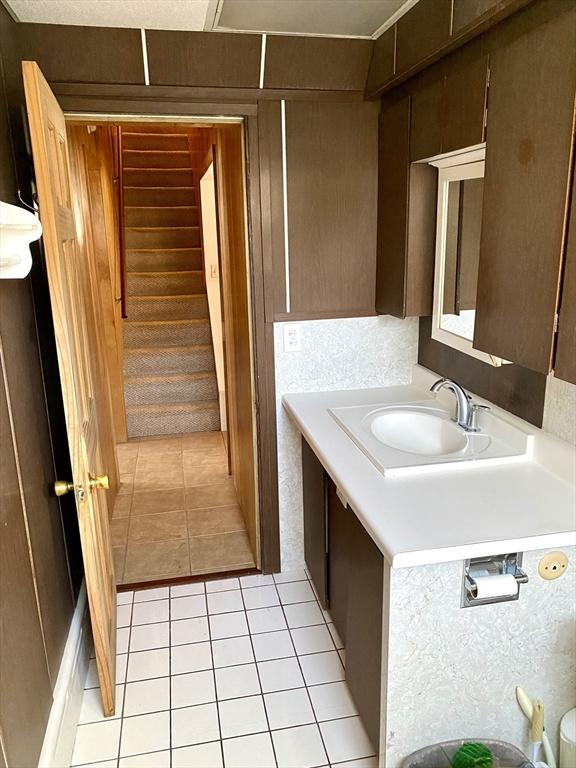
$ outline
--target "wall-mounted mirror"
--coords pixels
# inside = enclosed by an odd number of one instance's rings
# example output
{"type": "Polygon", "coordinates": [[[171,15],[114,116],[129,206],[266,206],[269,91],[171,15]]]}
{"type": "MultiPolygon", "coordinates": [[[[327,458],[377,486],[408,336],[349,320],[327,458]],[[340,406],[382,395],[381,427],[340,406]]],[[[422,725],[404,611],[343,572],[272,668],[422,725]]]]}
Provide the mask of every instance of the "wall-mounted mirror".
{"type": "Polygon", "coordinates": [[[480,244],[484,179],[484,148],[461,153],[455,156],[436,159],[432,164],[438,167],[438,194],[432,338],[493,365],[502,365],[502,360],[473,348],[474,327],[476,310],[476,297],[480,244]]]}

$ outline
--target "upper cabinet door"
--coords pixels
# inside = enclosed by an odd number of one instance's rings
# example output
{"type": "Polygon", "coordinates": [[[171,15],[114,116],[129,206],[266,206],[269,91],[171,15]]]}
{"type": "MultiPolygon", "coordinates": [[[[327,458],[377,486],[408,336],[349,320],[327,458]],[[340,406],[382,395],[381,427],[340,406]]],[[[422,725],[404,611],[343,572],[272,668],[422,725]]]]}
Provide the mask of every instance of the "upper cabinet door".
{"type": "Polygon", "coordinates": [[[557,378],[576,384],[576,175],[572,177],[571,211],[568,226],[566,245],[566,255],[559,311],[558,334],[554,367],[554,373],[557,378]]]}
{"type": "Polygon", "coordinates": [[[446,153],[480,144],[484,141],[485,117],[488,71],[488,55],[482,51],[480,42],[475,42],[458,51],[447,60],[445,72],[442,129],[442,153],[446,153]]]}
{"type": "Polygon", "coordinates": [[[550,371],[565,223],[566,194],[569,180],[576,79],[576,48],[574,44],[576,6],[491,54],[484,197],[474,347],[544,374],[550,371]]]}

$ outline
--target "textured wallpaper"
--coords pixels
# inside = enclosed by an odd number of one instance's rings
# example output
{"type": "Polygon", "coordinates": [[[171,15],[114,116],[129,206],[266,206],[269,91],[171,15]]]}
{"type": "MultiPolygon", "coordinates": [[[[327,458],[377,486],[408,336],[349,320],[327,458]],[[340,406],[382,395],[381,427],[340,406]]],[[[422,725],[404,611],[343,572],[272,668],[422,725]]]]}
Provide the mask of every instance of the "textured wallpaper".
{"type": "Polygon", "coordinates": [[[552,433],[576,446],[576,385],[565,382],[550,375],[547,380],[544,410],[543,429],[552,433]]]}
{"type": "Polygon", "coordinates": [[[546,711],[546,726],[553,745],[557,745],[559,720],[566,711],[576,706],[576,647],[574,629],[576,594],[576,548],[562,548],[570,559],[569,570],[557,581],[546,581],[538,576],[538,563],[545,551],[526,552],[523,566],[531,581],[522,587],[518,601],[464,609],[460,608],[463,563],[459,562],[392,570],[389,654],[386,768],[399,768],[403,758],[419,748],[444,740],[459,738],[489,738],[509,741],[527,752],[529,745],[527,721],[516,703],[515,687],[520,684],[531,697],[543,699],[546,711]]]}
{"type": "Polygon", "coordinates": [[[387,317],[371,317],[299,322],[301,334],[301,351],[284,353],[283,336],[285,323],[275,323],[275,363],[277,411],[280,531],[282,570],[288,570],[302,566],[304,562],[301,460],[300,436],[291,420],[282,407],[282,395],[287,393],[353,389],[407,384],[411,382],[412,368],[417,358],[418,322],[416,318],[404,320],[387,317]]]}

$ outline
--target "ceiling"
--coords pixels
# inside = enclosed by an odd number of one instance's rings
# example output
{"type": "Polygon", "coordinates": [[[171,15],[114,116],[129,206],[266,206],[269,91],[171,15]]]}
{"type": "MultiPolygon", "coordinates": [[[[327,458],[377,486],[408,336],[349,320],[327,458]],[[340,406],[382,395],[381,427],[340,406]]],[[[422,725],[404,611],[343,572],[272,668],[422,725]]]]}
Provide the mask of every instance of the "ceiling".
{"type": "Polygon", "coordinates": [[[20,22],[156,29],[232,31],[375,38],[419,0],[6,0],[20,22]]]}

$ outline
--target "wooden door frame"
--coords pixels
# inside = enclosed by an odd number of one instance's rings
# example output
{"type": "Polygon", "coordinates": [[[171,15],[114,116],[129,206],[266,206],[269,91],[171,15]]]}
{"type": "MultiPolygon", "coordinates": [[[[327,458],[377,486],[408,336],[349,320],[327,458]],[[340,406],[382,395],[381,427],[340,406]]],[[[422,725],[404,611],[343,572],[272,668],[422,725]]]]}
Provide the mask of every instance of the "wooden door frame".
{"type": "Polygon", "coordinates": [[[106,93],[106,86],[88,85],[74,88],[75,94],[69,96],[67,84],[54,83],[52,87],[67,120],[87,122],[93,121],[121,122],[156,119],[160,121],[183,122],[195,117],[215,122],[220,118],[236,118],[241,123],[244,137],[244,166],[245,172],[250,305],[252,314],[253,395],[255,399],[255,425],[257,444],[257,473],[256,483],[260,538],[260,566],[263,573],[278,572],[281,566],[280,553],[277,453],[277,437],[273,323],[266,320],[265,305],[265,274],[270,256],[264,253],[262,241],[263,212],[260,190],[260,153],[258,137],[258,107],[256,103],[207,103],[186,98],[187,94],[177,95],[168,100],[159,100],[154,87],[147,88],[145,93],[123,97],[117,94],[115,100],[101,99],[106,93]]]}

